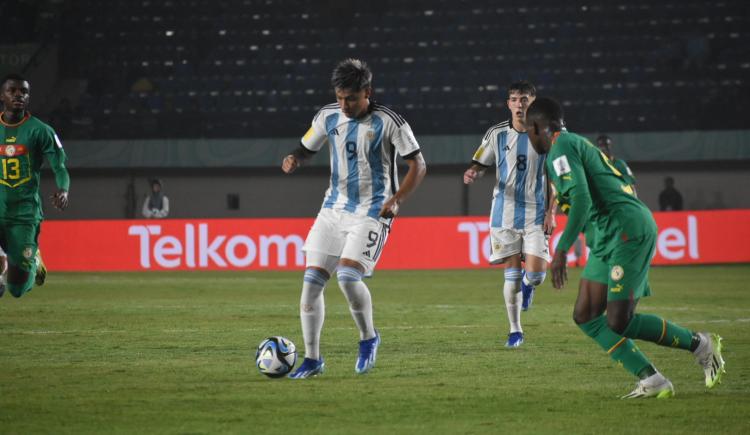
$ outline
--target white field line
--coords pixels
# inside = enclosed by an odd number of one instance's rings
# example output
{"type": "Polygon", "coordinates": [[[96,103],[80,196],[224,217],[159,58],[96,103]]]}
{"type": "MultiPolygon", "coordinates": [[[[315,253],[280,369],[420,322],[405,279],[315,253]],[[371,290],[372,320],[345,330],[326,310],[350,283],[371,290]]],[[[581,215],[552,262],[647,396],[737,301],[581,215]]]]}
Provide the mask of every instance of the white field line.
{"type": "MultiPolygon", "coordinates": [[[[6,334],[25,335],[91,335],[124,334],[131,333],[133,330],[105,330],[31,330],[27,331],[19,330],[7,330],[2,332],[6,334]]],[[[476,324],[472,325],[417,325],[381,326],[377,329],[390,330],[415,330],[438,329],[469,329],[496,328],[497,324],[476,324]]],[[[741,323],[750,323],[750,318],[738,318],[736,319],[689,320],[683,320],[676,323],[680,324],[718,324],[741,323]]],[[[198,329],[194,328],[188,329],[163,329],[157,332],[164,334],[209,333],[214,333],[227,332],[223,330],[198,329]]],[[[243,328],[237,331],[244,332],[258,332],[267,331],[267,328],[243,328]]],[[[325,329],[332,330],[349,330],[354,329],[354,325],[350,327],[331,327],[325,329]]]]}

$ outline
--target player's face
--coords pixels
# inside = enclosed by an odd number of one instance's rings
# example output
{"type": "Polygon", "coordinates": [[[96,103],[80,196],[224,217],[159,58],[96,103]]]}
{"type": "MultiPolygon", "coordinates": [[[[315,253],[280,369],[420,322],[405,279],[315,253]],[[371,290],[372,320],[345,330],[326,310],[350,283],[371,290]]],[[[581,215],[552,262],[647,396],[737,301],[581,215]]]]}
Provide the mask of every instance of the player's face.
{"type": "Polygon", "coordinates": [[[531,104],[535,100],[535,96],[532,96],[526,93],[513,92],[508,96],[507,105],[512,114],[513,120],[524,123],[526,111],[531,104]]]}
{"type": "Polygon", "coordinates": [[[547,124],[539,120],[529,120],[527,119],[525,123],[528,138],[531,143],[534,150],[539,154],[546,154],[551,147],[552,135],[547,124]]]}
{"type": "Polygon", "coordinates": [[[597,146],[600,150],[603,153],[609,158],[611,159],[611,154],[609,145],[604,141],[601,140],[597,142],[597,146]]]}
{"type": "Polygon", "coordinates": [[[364,115],[368,109],[369,103],[369,99],[371,92],[371,88],[364,89],[359,91],[355,91],[348,89],[335,88],[335,93],[337,101],[343,113],[349,118],[355,119],[364,115]]]}
{"type": "Polygon", "coordinates": [[[30,87],[28,81],[8,80],[2,87],[2,94],[0,98],[6,111],[13,112],[23,112],[27,108],[30,96],[30,87]]]}

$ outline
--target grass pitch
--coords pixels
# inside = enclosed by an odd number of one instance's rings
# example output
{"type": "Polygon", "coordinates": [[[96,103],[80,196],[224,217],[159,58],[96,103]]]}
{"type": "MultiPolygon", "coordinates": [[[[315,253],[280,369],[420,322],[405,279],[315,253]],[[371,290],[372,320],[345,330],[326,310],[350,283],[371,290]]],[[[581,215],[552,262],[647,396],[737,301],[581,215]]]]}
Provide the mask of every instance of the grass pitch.
{"type": "Polygon", "coordinates": [[[722,385],[706,392],[702,371],[688,352],[639,343],[649,358],[673,381],[677,396],[668,400],[621,401],[617,398],[633,389],[636,380],[616,365],[570,319],[580,271],[572,269],[567,289],[556,293],[547,280],[537,291],[532,310],[522,315],[527,342],[516,351],[502,348],[508,325],[502,300],[502,270],[405,272],[380,271],[368,283],[373,293],[376,325],[383,336],[376,370],[361,377],[353,372],[358,336],[341,292],[333,279],[326,292],[327,315],[321,344],[328,371],[312,380],[268,379],[254,369],[254,348],[267,335],[283,335],[293,340],[304,354],[298,316],[298,304],[302,273],[247,273],[51,274],[46,284],[17,301],[7,295],[0,300],[0,433],[185,433],[324,433],[403,434],[426,433],[647,433],[670,434],[703,433],[750,433],[750,266],[655,268],[650,276],[655,295],[641,302],[640,311],[654,313],[693,329],[715,331],[724,337],[727,372],[722,385]]]}

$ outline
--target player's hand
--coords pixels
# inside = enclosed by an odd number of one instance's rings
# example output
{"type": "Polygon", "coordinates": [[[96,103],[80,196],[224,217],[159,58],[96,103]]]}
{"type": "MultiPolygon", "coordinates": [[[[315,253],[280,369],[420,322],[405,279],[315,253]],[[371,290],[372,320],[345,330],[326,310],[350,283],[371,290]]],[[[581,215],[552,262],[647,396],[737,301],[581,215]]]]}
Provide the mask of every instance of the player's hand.
{"type": "Polygon", "coordinates": [[[55,194],[51,195],[50,198],[54,207],[61,211],[66,209],[69,203],[68,198],[68,192],[64,190],[59,190],[55,194]]]}
{"type": "Polygon", "coordinates": [[[291,154],[286,156],[283,160],[282,164],[282,168],[283,172],[289,174],[295,171],[299,166],[299,162],[294,155],[291,154]]]}
{"type": "Polygon", "coordinates": [[[552,275],[552,281],[554,288],[558,289],[562,289],[567,281],[567,253],[560,250],[557,250],[554,255],[553,259],[550,266],[552,275]]]}
{"type": "Polygon", "coordinates": [[[549,212],[545,214],[545,217],[543,225],[543,229],[545,234],[550,235],[553,233],[557,225],[556,223],[555,214],[554,212],[550,213],[549,212]]]}
{"type": "Polygon", "coordinates": [[[468,168],[464,173],[463,178],[463,182],[468,185],[468,184],[472,184],[478,177],[479,176],[479,172],[472,168],[468,168]]]}
{"type": "Polygon", "coordinates": [[[379,216],[385,218],[394,218],[398,214],[399,210],[399,202],[396,197],[392,197],[387,201],[385,202],[379,213],[379,216]]]}

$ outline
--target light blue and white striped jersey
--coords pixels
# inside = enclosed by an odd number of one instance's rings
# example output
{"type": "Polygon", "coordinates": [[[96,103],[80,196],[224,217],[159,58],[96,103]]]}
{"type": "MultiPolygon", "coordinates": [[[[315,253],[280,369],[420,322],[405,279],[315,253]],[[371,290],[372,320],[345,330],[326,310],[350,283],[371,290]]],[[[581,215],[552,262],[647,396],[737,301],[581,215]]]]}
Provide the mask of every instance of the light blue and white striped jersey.
{"type": "Polygon", "coordinates": [[[404,158],[410,158],[420,152],[419,146],[408,123],[399,115],[388,107],[372,102],[366,115],[359,119],[348,118],[336,103],[322,107],[313,120],[310,128],[302,139],[302,145],[310,151],[319,151],[327,141],[329,145],[331,172],[330,184],[321,207],[343,210],[362,216],[368,216],[378,219],[378,215],[383,205],[398,189],[399,184],[395,156],[396,152],[404,158]]]}
{"type": "Polygon", "coordinates": [[[486,133],[481,144],[473,156],[473,161],[487,167],[496,166],[497,182],[494,188],[490,224],[494,228],[511,228],[521,230],[538,226],[543,227],[545,212],[546,179],[544,171],[544,157],[535,152],[528,139],[528,135],[517,131],[511,126],[509,121],[504,121],[490,128],[486,133]]]}

